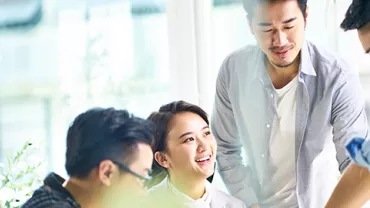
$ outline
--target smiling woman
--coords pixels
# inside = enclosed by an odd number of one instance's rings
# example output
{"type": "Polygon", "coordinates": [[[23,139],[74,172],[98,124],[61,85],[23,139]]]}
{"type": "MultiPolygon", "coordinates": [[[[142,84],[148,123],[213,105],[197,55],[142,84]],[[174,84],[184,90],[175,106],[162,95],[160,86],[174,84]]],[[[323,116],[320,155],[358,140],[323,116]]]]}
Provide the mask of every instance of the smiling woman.
{"type": "Polygon", "coordinates": [[[227,204],[231,207],[245,207],[244,203],[235,198],[214,188],[206,179],[214,173],[217,144],[210,131],[207,115],[200,107],[181,101],[176,101],[163,106],[158,111],[151,114],[148,119],[154,122],[156,126],[153,150],[154,154],[153,177],[153,183],[154,187],[150,190],[150,196],[158,202],[168,205],[168,199],[172,200],[176,203],[188,207],[223,207],[227,204]]]}
{"type": "MultiPolygon", "coordinates": [[[[153,171],[154,179],[152,185],[156,185],[175,167],[174,175],[172,177],[176,177],[175,175],[188,175],[190,171],[193,176],[193,172],[192,167],[189,168],[190,163],[194,163],[190,157],[193,157],[195,160],[200,159],[204,156],[208,156],[216,152],[216,142],[210,134],[208,117],[206,113],[199,107],[182,101],[170,103],[161,107],[158,112],[153,112],[148,119],[153,121],[156,124],[155,139],[153,147],[153,151],[156,155],[155,158],[153,171]],[[197,155],[195,150],[196,146],[194,144],[199,142],[198,132],[204,134],[204,138],[209,138],[210,143],[207,147],[206,151],[210,152],[210,154],[204,154],[204,151],[197,155]],[[188,156],[188,158],[184,159],[184,154],[188,156]],[[191,153],[190,149],[195,149],[191,153]],[[185,169],[185,173],[181,170],[181,169],[185,169]],[[185,153],[183,154],[176,154],[177,153],[185,153]],[[182,157],[177,158],[178,155],[182,157]]],[[[213,174],[214,164],[212,163],[209,167],[211,173],[205,173],[204,179],[213,174]]],[[[213,163],[214,161],[214,157],[212,157],[213,163]]]]}

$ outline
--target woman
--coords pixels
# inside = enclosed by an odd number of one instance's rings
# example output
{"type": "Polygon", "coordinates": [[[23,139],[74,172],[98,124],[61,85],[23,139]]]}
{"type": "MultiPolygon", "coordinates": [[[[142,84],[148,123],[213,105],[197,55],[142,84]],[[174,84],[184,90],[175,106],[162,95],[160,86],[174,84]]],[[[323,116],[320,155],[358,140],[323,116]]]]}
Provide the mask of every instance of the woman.
{"type": "Polygon", "coordinates": [[[200,107],[181,101],[176,101],[163,106],[158,111],[151,114],[148,119],[152,121],[156,124],[155,137],[153,147],[154,156],[152,185],[155,185],[149,191],[150,196],[161,203],[171,207],[169,200],[173,202],[181,202],[182,207],[223,208],[237,208],[246,207],[243,202],[213,187],[207,180],[214,172],[217,144],[210,131],[207,115],[200,107]]]}

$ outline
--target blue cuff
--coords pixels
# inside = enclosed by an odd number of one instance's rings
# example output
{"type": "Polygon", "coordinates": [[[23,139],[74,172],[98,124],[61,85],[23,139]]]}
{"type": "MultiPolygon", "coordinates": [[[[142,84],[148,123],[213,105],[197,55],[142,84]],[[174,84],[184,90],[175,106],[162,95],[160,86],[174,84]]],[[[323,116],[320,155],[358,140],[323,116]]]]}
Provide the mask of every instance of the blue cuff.
{"type": "Polygon", "coordinates": [[[364,167],[368,168],[370,172],[370,144],[362,138],[353,138],[346,146],[346,148],[352,160],[357,164],[364,167]]]}

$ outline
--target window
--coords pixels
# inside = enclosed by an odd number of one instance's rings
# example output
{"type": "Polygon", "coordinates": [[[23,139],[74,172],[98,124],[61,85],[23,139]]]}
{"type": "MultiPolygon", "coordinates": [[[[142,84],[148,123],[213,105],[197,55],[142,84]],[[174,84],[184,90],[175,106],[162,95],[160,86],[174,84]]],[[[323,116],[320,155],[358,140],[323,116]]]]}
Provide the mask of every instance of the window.
{"type": "MultiPolygon", "coordinates": [[[[22,1],[6,1],[0,4],[0,10],[11,7],[16,11],[20,8],[29,8],[29,15],[20,17],[14,12],[0,14],[0,21],[3,26],[0,31],[0,69],[2,73],[0,85],[0,149],[15,152],[29,138],[36,143],[45,140],[40,157],[49,158],[46,172],[52,170],[65,175],[64,164],[66,133],[69,125],[75,116],[91,107],[111,107],[127,109],[138,116],[146,117],[164,103],[172,101],[169,84],[167,15],[165,10],[166,0],[148,0],[134,1],[112,0],[107,1],[89,0],[79,2],[53,0],[46,3],[38,0],[22,1]],[[42,7],[42,18],[36,21],[40,11],[37,6],[42,7]],[[10,19],[6,23],[1,20],[6,18],[10,19]],[[35,3],[30,6],[27,2],[35,3]],[[22,23],[17,22],[20,18],[22,23]]],[[[5,155],[0,154],[0,162],[5,160],[5,155]]]]}
{"type": "MultiPolygon", "coordinates": [[[[50,129],[48,123],[51,119],[48,112],[50,105],[49,100],[45,99],[33,99],[21,98],[19,99],[8,99],[5,101],[0,102],[0,139],[1,157],[5,157],[8,154],[16,152],[22,147],[25,141],[32,138],[33,143],[37,146],[49,141],[46,140],[50,133],[50,129]]],[[[44,144],[34,156],[36,158],[47,158],[48,150],[44,144]]]]}

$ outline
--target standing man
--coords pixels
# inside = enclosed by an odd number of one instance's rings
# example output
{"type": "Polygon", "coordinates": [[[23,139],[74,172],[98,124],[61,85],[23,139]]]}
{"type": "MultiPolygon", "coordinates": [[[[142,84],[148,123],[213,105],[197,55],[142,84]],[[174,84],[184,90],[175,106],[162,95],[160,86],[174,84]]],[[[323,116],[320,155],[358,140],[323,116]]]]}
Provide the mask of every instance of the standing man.
{"type": "Polygon", "coordinates": [[[35,191],[33,195],[21,208],[44,208],[48,207],[59,208],[76,208],[85,207],[89,208],[108,207],[144,207],[140,204],[142,200],[140,196],[146,194],[145,182],[150,179],[149,174],[152,165],[153,153],[151,149],[151,145],[153,140],[153,128],[151,122],[143,119],[132,116],[129,112],[122,110],[95,108],[78,115],[68,130],[67,139],[66,162],[65,167],[70,178],[66,180],[54,173],[49,174],[44,181],[44,185],[35,191]]]}
{"type": "Polygon", "coordinates": [[[243,0],[251,30],[257,40],[258,46],[249,46],[234,52],[225,59],[218,75],[214,110],[212,118],[212,127],[214,135],[218,142],[218,160],[220,173],[231,194],[241,199],[250,207],[289,208],[293,207],[312,208],[324,207],[337,182],[339,173],[345,169],[349,162],[344,147],[351,138],[356,137],[366,138],[368,134],[368,126],[364,108],[364,99],[361,94],[361,85],[355,69],[351,68],[347,63],[330,52],[305,40],[305,31],[308,15],[307,0],[243,0]],[[246,153],[246,164],[244,164],[241,153],[242,146],[246,153]]]}
{"type": "MultiPolygon", "coordinates": [[[[370,200],[370,142],[362,138],[355,138],[346,146],[353,162],[346,171],[339,182],[326,206],[328,208],[358,208],[370,200]]],[[[370,54],[370,0],[354,0],[347,11],[345,18],[340,27],[346,31],[351,30],[357,30],[359,39],[363,47],[365,53],[370,54]]]]}

